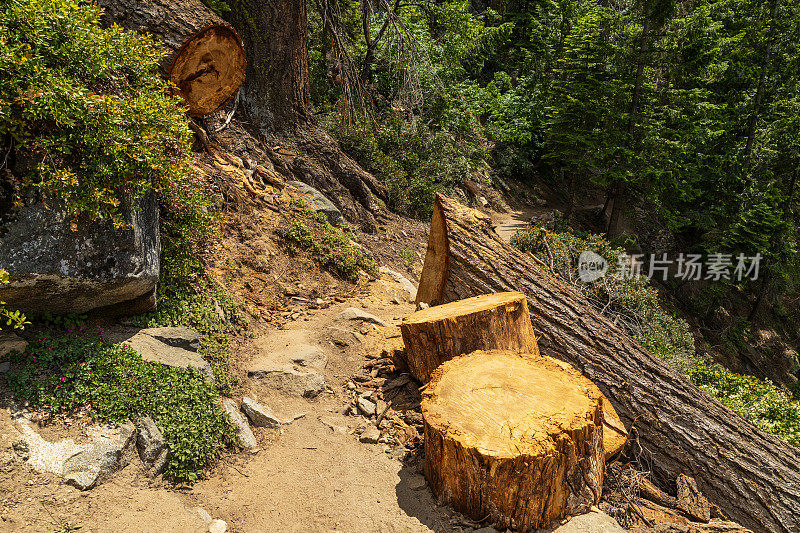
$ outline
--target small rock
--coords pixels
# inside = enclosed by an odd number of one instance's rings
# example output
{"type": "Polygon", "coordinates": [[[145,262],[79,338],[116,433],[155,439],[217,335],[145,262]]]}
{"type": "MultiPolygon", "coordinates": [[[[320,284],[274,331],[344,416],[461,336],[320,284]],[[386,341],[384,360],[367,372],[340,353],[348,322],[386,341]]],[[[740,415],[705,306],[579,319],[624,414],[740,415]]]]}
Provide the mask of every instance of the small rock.
{"type": "Polygon", "coordinates": [[[387,275],[402,286],[404,290],[408,291],[410,301],[414,301],[416,298],[417,288],[413,284],[413,283],[400,273],[389,269],[385,267],[381,267],[380,272],[387,275]]]}
{"type": "Polygon", "coordinates": [[[248,397],[243,397],[241,408],[247,416],[252,424],[257,427],[280,428],[281,426],[290,424],[292,420],[282,419],[278,417],[267,407],[248,397]]]}
{"type": "Polygon", "coordinates": [[[149,467],[158,459],[165,447],[163,436],[151,417],[148,416],[137,421],[137,447],[139,456],[144,464],[149,467]]]}
{"type": "Polygon", "coordinates": [[[357,401],[358,410],[363,414],[368,417],[374,416],[376,413],[376,404],[369,400],[364,397],[359,397],[357,401]]]}
{"type": "Polygon", "coordinates": [[[0,364],[0,374],[4,374],[10,371],[10,362],[6,361],[1,363],[0,364]]]}
{"type": "Polygon", "coordinates": [[[359,439],[361,441],[359,442],[377,444],[381,436],[381,431],[374,427],[369,427],[363,432],[359,439]]]}
{"type": "Polygon", "coordinates": [[[257,448],[258,444],[256,439],[245,417],[240,412],[235,402],[229,398],[225,398],[223,401],[223,405],[231,420],[239,429],[238,436],[239,443],[243,448],[250,449],[257,448]]]}
{"type": "Polygon", "coordinates": [[[588,532],[597,533],[624,533],[625,531],[612,517],[602,512],[592,512],[574,517],[564,524],[552,530],[552,533],[584,533],[588,532]]]}
{"type": "Polygon", "coordinates": [[[342,321],[357,321],[371,323],[380,326],[387,326],[386,322],[374,315],[360,309],[352,307],[350,307],[341,312],[337,317],[337,320],[342,321]]]}
{"type": "Polygon", "coordinates": [[[425,489],[427,485],[427,482],[423,475],[416,474],[408,478],[407,485],[410,490],[416,491],[425,489]]]}
{"type": "Polygon", "coordinates": [[[226,533],[228,529],[227,524],[224,520],[216,519],[211,521],[208,528],[208,533],[226,533]]]}
{"type": "Polygon", "coordinates": [[[288,358],[294,363],[300,366],[307,367],[325,368],[327,361],[327,356],[318,346],[306,344],[301,344],[291,348],[289,353],[287,353],[288,358]]]}
{"type": "Polygon", "coordinates": [[[196,511],[197,513],[204,522],[209,523],[213,520],[210,514],[202,508],[197,506],[196,511]]]}
{"type": "Polygon", "coordinates": [[[340,433],[347,433],[347,427],[339,424],[333,418],[322,417],[318,420],[324,425],[331,429],[332,431],[340,433]]]}
{"type": "Polygon", "coordinates": [[[6,333],[0,332],[0,358],[12,352],[18,352],[22,353],[26,349],[28,344],[24,339],[13,333],[6,333]]]}

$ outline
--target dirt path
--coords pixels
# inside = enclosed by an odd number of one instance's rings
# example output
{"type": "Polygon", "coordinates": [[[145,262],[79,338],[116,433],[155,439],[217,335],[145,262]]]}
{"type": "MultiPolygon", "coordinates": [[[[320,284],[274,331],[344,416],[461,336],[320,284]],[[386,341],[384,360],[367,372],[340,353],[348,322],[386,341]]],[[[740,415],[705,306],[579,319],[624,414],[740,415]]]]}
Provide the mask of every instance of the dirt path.
{"type": "Polygon", "coordinates": [[[517,207],[507,212],[501,213],[492,213],[492,221],[495,226],[495,230],[502,239],[509,243],[512,236],[518,231],[530,228],[530,221],[532,217],[539,216],[552,212],[552,209],[531,207],[517,207]]]}
{"type": "Polygon", "coordinates": [[[408,450],[397,445],[359,443],[357,430],[374,423],[363,417],[344,414],[352,403],[352,393],[347,386],[371,355],[399,340],[398,319],[414,309],[405,298],[402,303],[392,303],[401,286],[386,278],[373,284],[368,296],[340,303],[289,324],[289,331],[268,331],[248,344],[237,356],[241,367],[292,339],[322,347],[329,361],[323,371],[329,390],[310,400],[275,391],[239,372],[243,382],[233,397],[238,401],[247,394],[282,415],[305,415],[281,430],[254,429],[261,448],[254,454],[246,452],[225,457],[206,479],[182,491],[147,477],[138,466],[129,466],[115,478],[90,491],[80,492],[52,475],[38,473],[12,459],[11,448],[15,435],[7,401],[0,415],[0,531],[57,531],[65,525],[80,526],[82,532],[119,532],[124,531],[181,532],[206,531],[208,527],[196,510],[199,506],[212,517],[226,521],[231,532],[285,531],[290,532],[391,532],[462,531],[461,527],[450,525],[452,511],[437,507],[416,462],[402,461],[408,450]],[[389,323],[387,327],[335,320],[344,308],[353,306],[369,311],[389,323]],[[355,331],[361,340],[345,347],[331,343],[333,333],[355,331]]]}

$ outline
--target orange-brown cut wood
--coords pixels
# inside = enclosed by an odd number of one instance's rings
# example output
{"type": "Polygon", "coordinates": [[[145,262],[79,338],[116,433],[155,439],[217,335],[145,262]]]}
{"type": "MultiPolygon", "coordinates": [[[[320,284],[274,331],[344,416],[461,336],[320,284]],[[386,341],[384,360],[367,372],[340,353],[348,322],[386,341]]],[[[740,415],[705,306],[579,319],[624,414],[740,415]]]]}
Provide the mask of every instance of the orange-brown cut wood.
{"type": "Polygon", "coordinates": [[[103,20],[105,24],[117,23],[125,28],[153,35],[169,52],[160,63],[165,76],[177,86],[191,117],[203,117],[217,110],[234,96],[244,81],[246,64],[245,52],[241,41],[234,29],[199,0],[97,0],[99,5],[104,9],[103,20]]]}
{"type": "Polygon", "coordinates": [[[549,526],[554,520],[588,511],[601,496],[604,459],[602,428],[604,398],[597,387],[568,364],[537,354],[520,354],[508,351],[480,351],[442,363],[423,392],[422,407],[425,437],[425,474],[434,493],[442,504],[448,505],[476,520],[486,520],[499,529],[511,528],[522,532],[549,526]]]}
{"type": "Polygon", "coordinates": [[[539,353],[532,326],[525,296],[518,292],[505,292],[478,296],[418,311],[404,318],[401,324],[401,331],[405,346],[408,365],[413,376],[424,383],[441,363],[450,359],[476,350],[503,349],[519,352],[539,353]]]}

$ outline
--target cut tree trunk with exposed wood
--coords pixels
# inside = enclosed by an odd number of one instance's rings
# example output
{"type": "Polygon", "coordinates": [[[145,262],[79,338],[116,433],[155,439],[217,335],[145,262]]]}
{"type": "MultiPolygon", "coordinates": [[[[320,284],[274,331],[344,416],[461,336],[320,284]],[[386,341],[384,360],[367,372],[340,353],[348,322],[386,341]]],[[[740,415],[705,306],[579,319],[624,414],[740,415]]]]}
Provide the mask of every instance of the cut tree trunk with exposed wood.
{"type": "Polygon", "coordinates": [[[605,465],[602,440],[603,397],[598,388],[566,363],[540,355],[497,350],[476,352],[447,361],[436,370],[423,392],[421,406],[424,424],[425,473],[432,490],[442,504],[448,505],[478,521],[487,521],[500,530],[510,528],[522,532],[549,526],[554,520],[586,512],[599,501],[602,491],[602,478],[605,465]]]}
{"type": "Polygon", "coordinates": [[[195,117],[204,117],[216,111],[236,94],[245,79],[246,61],[244,48],[236,31],[199,0],[96,0],[104,10],[102,21],[106,24],[116,23],[128,29],[151,34],[170,51],[160,63],[165,77],[176,85],[188,108],[188,115],[195,117]]]}
{"type": "Polygon", "coordinates": [[[570,363],[596,384],[613,404],[627,427],[632,427],[657,480],[664,486],[672,486],[681,473],[696,478],[700,491],[731,518],[758,532],[791,533],[800,531],[800,450],[760,430],[692,384],[687,378],[647,351],[635,340],[592,307],[577,290],[545,272],[533,258],[506,243],[493,231],[490,218],[442,195],[437,195],[428,249],[417,297],[417,302],[444,303],[491,292],[522,291],[528,298],[533,326],[542,353],[570,363]]]}
{"type": "MultiPolygon", "coordinates": [[[[507,292],[482,295],[441,305],[418,311],[404,318],[401,325],[407,364],[412,375],[422,383],[427,383],[435,370],[444,362],[458,356],[480,350],[508,350],[520,353],[539,353],[531,322],[526,296],[518,292],[507,292]]],[[[621,450],[627,441],[628,433],[609,401],[604,403],[604,445],[606,460],[621,450]]]]}
{"type": "Polygon", "coordinates": [[[480,350],[504,349],[516,352],[539,353],[533,331],[525,295],[517,292],[482,295],[418,311],[404,318],[401,324],[401,331],[406,351],[406,357],[410,372],[415,378],[424,383],[428,382],[432,373],[444,362],[457,356],[480,350]]]}

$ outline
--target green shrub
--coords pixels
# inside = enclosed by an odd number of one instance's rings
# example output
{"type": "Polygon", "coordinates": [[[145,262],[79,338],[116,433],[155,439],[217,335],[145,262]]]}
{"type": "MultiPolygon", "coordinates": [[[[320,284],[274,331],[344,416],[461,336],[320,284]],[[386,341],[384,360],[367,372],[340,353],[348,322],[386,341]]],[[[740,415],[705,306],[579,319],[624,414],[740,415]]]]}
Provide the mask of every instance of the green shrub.
{"type": "Polygon", "coordinates": [[[100,8],[91,3],[71,0],[15,0],[2,3],[0,19],[0,132],[4,152],[12,151],[13,171],[23,187],[38,186],[46,199],[64,200],[72,213],[97,218],[109,218],[119,225],[121,208],[154,187],[164,202],[178,206],[197,208],[205,205],[204,195],[197,194],[188,159],[190,134],[185,114],[171,88],[158,74],[158,62],[165,53],[151,38],[118,27],[102,28],[99,22],[100,8]]]}
{"type": "Polygon", "coordinates": [[[204,372],[191,368],[176,368],[144,361],[131,347],[105,343],[99,330],[97,335],[76,332],[58,337],[41,337],[30,344],[26,353],[13,356],[20,369],[8,374],[9,384],[16,397],[34,407],[43,408],[54,414],[85,408],[92,417],[102,422],[115,423],[150,415],[163,434],[170,451],[170,457],[165,474],[176,479],[194,480],[225,444],[233,444],[234,434],[232,425],[220,405],[216,388],[208,381],[204,372]]]}
{"type": "Polygon", "coordinates": [[[688,374],[690,379],[710,394],[766,432],[773,434],[793,445],[800,447],[800,402],[792,399],[791,395],[767,381],[750,376],[739,375],[717,364],[710,364],[706,362],[700,362],[690,368],[688,374]]]}
{"type": "Polygon", "coordinates": [[[323,267],[332,269],[336,273],[348,281],[354,282],[358,281],[358,274],[362,271],[375,278],[380,276],[378,265],[365,251],[354,245],[352,233],[348,226],[336,227],[332,226],[324,213],[314,213],[307,210],[300,210],[299,215],[300,219],[295,221],[286,229],[281,231],[280,235],[290,243],[296,243],[303,249],[311,251],[313,259],[323,267]]]}
{"type": "MultiPolygon", "coordinates": [[[[4,325],[6,326],[18,329],[23,329],[27,322],[24,315],[21,312],[7,309],[4,302],[0,300],[0,330],[4,325]],[[5,324],[1,323],[4,319],[5,324]]],[[[0,269],[0,285],[9,283],[8,273],[4,269],[0,269]]]]}
{"type": "Polygon", "coordinates": [[[695,352],[693,337],[686,322],[665,310],[657,292],[644,276],[619,277],[618,257],[625,251],[615,247],[600,235],[578,235],[567,231],[542,234],[540,228],[534,228],[516,233],[510,242],[521,250],[533,253],[548,266],[552,260],[554,273],[577,288],[593,306],[634,336],[645,348],[666,360],[675,368],[684,371],[694,362],[695,352]],[[610,264],[607,273],[600,279],[590,283],[584,282],[578,278],[578,258],[583,251],[592,251],[603,257],[610,264]]]}

